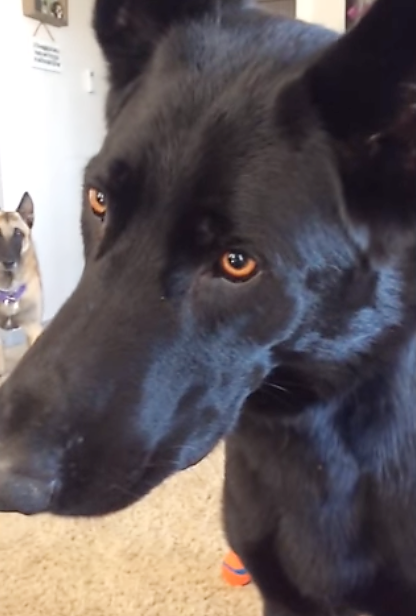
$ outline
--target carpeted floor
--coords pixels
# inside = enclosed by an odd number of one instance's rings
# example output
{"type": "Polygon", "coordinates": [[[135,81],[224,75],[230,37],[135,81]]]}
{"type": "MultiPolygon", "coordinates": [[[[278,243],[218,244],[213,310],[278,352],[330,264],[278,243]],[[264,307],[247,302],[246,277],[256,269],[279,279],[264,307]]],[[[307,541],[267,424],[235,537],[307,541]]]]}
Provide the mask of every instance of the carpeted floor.
{"type": "Polygon", "coordinates": [[[261,615],[261,606],[253,586],[239,589],[227,588],[220,576],[220,563],[226,547],[222,534],[220,520],[220,500],[223,469],[221,448],[199,466],[171,479],[135,507],[111,517],[97,520],[61,520],[46,516],[28,519],[19,516],[0,514],[0,616],[222,616],[261,615]]]}

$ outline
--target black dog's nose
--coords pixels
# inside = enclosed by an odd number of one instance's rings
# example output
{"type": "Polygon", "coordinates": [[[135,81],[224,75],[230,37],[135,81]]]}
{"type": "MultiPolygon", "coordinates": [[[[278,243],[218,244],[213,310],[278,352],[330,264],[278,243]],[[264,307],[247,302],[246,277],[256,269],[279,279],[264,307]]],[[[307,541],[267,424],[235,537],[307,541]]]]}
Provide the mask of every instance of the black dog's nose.
{"type": "Polygon", "coordinates": [[[15,264],[15,261],[13,260],[3,260],[2,262],[3,266],[6,270],[10,270],[14,268],[15,264]]]}
{"type": "Polygon", "coordinates": [[[55,484],[54,480],[47,480],[28,477],[1,469],[1,462],[0,465],[0,512],[14,512],[29,515],[41,513],[47,511],[51,502],[55,484]]]}

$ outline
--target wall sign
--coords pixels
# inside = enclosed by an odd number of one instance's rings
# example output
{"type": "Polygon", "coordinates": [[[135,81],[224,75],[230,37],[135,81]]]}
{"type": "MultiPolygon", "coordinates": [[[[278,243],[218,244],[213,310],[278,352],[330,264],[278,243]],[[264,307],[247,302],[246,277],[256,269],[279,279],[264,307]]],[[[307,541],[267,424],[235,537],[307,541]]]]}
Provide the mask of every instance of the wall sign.
{"type": "Polygon", "coordinates": [[[38,69],[58,73],[62,72],[61,51],[59,47],[55,42],[34,38],[32,42],[32,67],[38,69]]]}
{"type": "Polygon", "coordinates": [[[23,14],[43,23],[58,27],[68,26],[68,4],[69,0],[22,0],[23,8],[23,14]]]}

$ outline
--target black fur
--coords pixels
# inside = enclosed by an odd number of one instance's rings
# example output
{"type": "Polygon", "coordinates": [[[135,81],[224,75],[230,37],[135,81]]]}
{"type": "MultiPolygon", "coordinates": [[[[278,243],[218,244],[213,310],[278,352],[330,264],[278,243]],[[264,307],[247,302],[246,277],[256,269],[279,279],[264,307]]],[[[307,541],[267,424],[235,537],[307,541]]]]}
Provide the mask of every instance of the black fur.
{"type": "Polygon", "coordinates": [[[337,616],[365,611],[376,616],[416,616],[416,0],[380,0],[359,25],[343,38],[317,27],[270,17],[233,0],[96,0],[94,28],[109,65],[108,131],[102,149],[86,168],[82,224],[87,264],[78,288],[0,391],[0,509],[33,512],[45,510],[62,515],[98,515],[126,507],[174,472],[197,462],[226,436],[225,525],[228,539],[249,569],[263,596],[266,616],[337,616]],[[221,271],[221,257],[229,251],[240,251],[257,262],[256,275],[243,282],[233,282],[221,271]],[[107,206],[105,220],[93,216],[87,198],[90,187],[104,193],[107,206]]]}

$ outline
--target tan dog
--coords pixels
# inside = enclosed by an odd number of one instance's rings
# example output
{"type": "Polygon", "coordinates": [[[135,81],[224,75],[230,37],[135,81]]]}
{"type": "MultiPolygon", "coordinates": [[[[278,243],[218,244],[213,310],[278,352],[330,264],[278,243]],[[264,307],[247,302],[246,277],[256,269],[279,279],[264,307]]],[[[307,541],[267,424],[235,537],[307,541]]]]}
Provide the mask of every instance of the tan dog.
{"type": "MultiPolygon", "coordinates": [[[[41,321],[42,317],[42,289],[38,263],[31,232],[34,221],[34,207],[33,202],[29,194],[25,192],[16,211],[12,212],[0,211],[0,329],[7,330],[22,328],[26,336],[29,347],[33,344],[42,331],[41,321]]],[[[5,364],[3,347],[0,341],[0,375],[5,372],[5,364]]]]}

